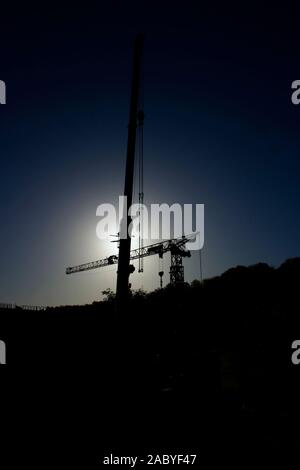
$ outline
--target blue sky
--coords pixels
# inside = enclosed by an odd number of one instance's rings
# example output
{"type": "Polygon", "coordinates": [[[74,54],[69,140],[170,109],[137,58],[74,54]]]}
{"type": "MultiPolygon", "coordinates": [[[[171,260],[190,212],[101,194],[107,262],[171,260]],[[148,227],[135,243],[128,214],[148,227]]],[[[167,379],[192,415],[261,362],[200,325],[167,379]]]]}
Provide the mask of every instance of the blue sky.
{"type": "MultiPolygon", "coordinates": [[[[65,267],[108,256],[116,251],[116,245],[99,241],[96,236],[96,207],[103,202],[116,202],[123,189],[131,71],[131,46],[137,32],[144,31],[146,36],[144,56],[145,164],[145,204],[154,202],[205,203],[205,246],[203,252],[203,268],[205,277],[217,275],[231,266],[262,261],[276,266],[289,257],[299,256],[299,138],[300,108],[291,103],[291,82],[300,78],[297,18],[287,11],[259,9],[247,12],[197,9],[195,3],[172,9],[168,3],[140,11],[132,1],[127,6],[68,10],[65,6],[50,12],[21,10],[6,18],[0,33],[2,47],[0,77],[7,85],[7,104],[0,107],[2,183],[0,189],[1,244],[0,285],[0,300],[28,304],[52,305],[89,302],[101,298],[101,291],[108,287],[115,288],[116,266],[71,276],[65,276],[65,267]]],[[[150,290],[158,286],[158,260],[150,257],[145,263],[145,273],[132,275],[133,287],[150,290]]],[[[185,263],[187,281],[199,277],[199,255],[195,253],[185,263]]],[[[166,282],[169,259],[165,257],[166,282]]]]}

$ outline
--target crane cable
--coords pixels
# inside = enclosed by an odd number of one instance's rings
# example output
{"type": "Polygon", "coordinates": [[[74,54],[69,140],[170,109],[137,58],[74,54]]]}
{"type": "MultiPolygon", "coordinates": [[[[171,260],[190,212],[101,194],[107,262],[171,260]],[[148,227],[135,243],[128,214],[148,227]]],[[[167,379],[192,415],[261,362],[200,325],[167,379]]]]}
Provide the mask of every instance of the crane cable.
{"type": "Polygon", "coordinates": [[[159,257],[159,272],[158,272],[160,279],[160,288],[164,287],[163,286],[164,267],[164,260],[163,253],[161,253],[161,255],[159,257]]]}
{"type": "Polygon", "coordinates": [[[203,280],[203,272],[202,257],[202,251],[200,248],[199,253],[199,263],[200,267],[199,265],[200,269],[200,281],[202,284],[203,280]]]}
{"type": "MultiPolygon", "coordinates": [[[[144,86],[143,67],[141,67],[140,89],[139,94],[139,98],[137,120],[137,150],[138,156],[137,160],[138,166],[138,193],[139,215],[139,252],[141,253],[143,246],[143,241],[144,237],[143,228],[144,223],[143,218],[144,191],[144,148],[143,150],[144,144],[144,86]]],[[[138,272],[143,272],[144,261],[141,255],[138,260],[139,264],[138,272]]]]}
{"type": "MultiPolygon", "coordinates": [[[[139,250],[141,251],[143,247],[143,215],[144,193],[144,175],[143,146],[143,142],[144,138],[143,133],[144,117],[144,113],[142,109],[138,113],[138,185],[139,207],[139,250]]],[[[139,257],[139,272],[143,272],[143,257],[139,257]]]]}

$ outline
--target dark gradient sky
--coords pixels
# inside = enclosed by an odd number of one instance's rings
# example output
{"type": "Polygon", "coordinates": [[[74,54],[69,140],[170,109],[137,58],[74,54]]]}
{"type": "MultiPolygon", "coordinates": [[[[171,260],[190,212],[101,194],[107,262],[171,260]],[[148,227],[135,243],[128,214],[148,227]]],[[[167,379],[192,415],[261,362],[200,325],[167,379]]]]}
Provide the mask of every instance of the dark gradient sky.
{"type": "MultiPolygon", "coordinates": [[[[116,202],[123,189],[133,39],[139,31],[145,32],[144,75],[145,137],[145,202],[205,203],[205,247],[203,253],[204,277],[213,276],[232,266],[263,261],[276,266],[289,257],[299,256],[300,107],[291,104],[291,82],[300,78],[300,59],[299,14],[288,7],[280,9],[263,7],[230,11],[219,7],[207,9],[193,3],[152,3],[116,2],[111,8],[98,3],[35,9],[25,8],[3,14],[1,18],[0,38],[1,42],[0,77],[7,84],[7,105],[0,107],[1,200],[0,267],[0,301],[49,305],[89,302],[99,298],[103,289],[115,286],[115,267],[72,276],[64,275],[64,267],[107,256],[115,252],[116,246],[96,239],[96,207],[103,202],[116,202]]],[[[158,260],[150,259],[145,262],[145,275],[133,275],[133,286],[152,289],[158,286],[158,260]]],[[[199,277],[199,256],[193,253],[192,259],[185,262],[187,281],[199,277]]]]}

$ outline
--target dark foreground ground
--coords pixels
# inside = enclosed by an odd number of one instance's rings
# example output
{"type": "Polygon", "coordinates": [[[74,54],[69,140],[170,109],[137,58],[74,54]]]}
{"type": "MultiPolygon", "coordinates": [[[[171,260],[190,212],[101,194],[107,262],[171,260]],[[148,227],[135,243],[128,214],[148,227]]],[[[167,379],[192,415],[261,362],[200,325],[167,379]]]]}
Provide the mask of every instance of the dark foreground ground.
{"type": "Polygon", "coordinates": [[[264,264],[246,268],[240,267],[228,271],[218,278],[175,288],[168,287],[148,295],[138,292],[133,295],[127,310],[116,316],[113,299],[87,306],[57,308],[35,313],[18,309],[0,311],[0,337],[7,343],[7,366],[1,366],[2,409],[1,414],[2,431],[0,461],[7,457],[16,469],[20,464],[43,469],[50,463],[53,468],[99,468],[104,456],[112,454],[122,456],[156,454],[197,454],[196,466],[207,468],[236,463],[243,469],[249,461],[254,465],[284,461],[300,449],[297,428],[299,421],[300,367],[292,364],[292,342],[300,337],[300,311],[299,294],[300,260],[294,258],[275,270],[264,264]]]}

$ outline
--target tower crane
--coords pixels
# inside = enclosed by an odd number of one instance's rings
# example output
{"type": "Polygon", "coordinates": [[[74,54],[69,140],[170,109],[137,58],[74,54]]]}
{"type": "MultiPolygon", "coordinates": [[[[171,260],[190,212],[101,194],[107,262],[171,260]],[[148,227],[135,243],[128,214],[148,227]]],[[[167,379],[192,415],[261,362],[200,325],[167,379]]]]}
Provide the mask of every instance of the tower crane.
{"type": "MultiPolygon", "coordinates": [[[[186,243],[191,241],[195,238],[195,234],[193,234],[163,241],[136,249],[130,250],[130,260],[134,260],[143,258],[154,255],[158,255],[161,259],[165,253],[170,252],[171,256],[170,275],[170,283],[174,285],[184,282],[184,268],[182,260],[183,258],[192,256],[191,255],[190,251],[185,248],[186,243]]],[[[112,255],[102,259],[66,268],[66,274],[70,274],[104,267],[111,265],[118,264],[118,255],[112,255]]],[[[133,265],[130,265],[130,271],[134,272],[135,269],[133,265]]],[[[164,272],[160,271],[158,275],[162,278],[164,272]]]]}
{"type": "MultiPolygon", "coordinates": [[[[128,231],[131,221],[131,217],[125,213],[120,228],[122,234],[126,233],[126,237],[121,236],[118,241],[119,255],[112,255],[102,259],[67,268],[65,274],[70,274],[94,269],[111,265],[118,264],[116,298],[117,296],[117,310],[121,310],[126,304],[130,287],[129,278],[130,274],[134,272],[135,268],[129,261],[138,259],[139,263],[139,272],[143,272],[143,258],[157,254],[162,262],[164,253],[170,252],[171,256],[170,275],[170,283],[174,285],[184,282],[184,273],[183,258],[192,256],[190,251],[186,249],[185,244],[195,238],[195,234],[184,236],[163,241],[147,246],[143,246],[143,204],[144,200],[143,179],[143,130],[144,118],[142,94],[141,72],[143,43],[144,39],[143,34],[139,34],[136,38],[134,43],[131,92],[129,116],[124,195],[127,200],[127,205],[131,208],[133,197],[133,187],[135,168],[135,154],[138,153],[139,198],[140,212],[139,249],[131,249],[131,236],[128,231]]],[[[162,280],[164,273],[162,266],[159,270],[160,286],[162,288],[162,280]]]]}

